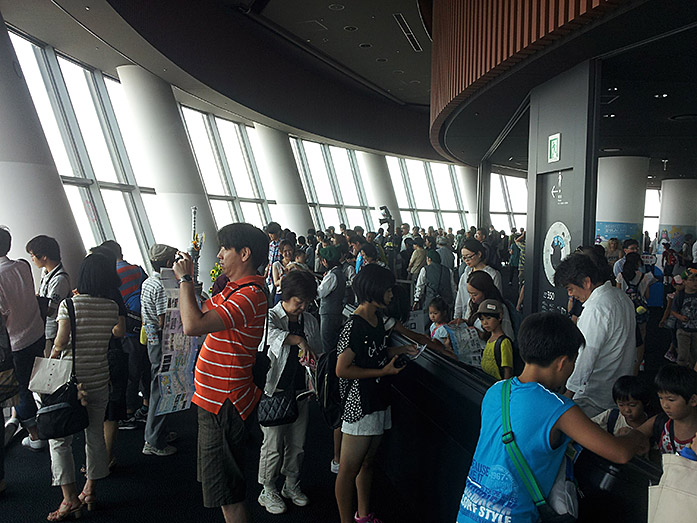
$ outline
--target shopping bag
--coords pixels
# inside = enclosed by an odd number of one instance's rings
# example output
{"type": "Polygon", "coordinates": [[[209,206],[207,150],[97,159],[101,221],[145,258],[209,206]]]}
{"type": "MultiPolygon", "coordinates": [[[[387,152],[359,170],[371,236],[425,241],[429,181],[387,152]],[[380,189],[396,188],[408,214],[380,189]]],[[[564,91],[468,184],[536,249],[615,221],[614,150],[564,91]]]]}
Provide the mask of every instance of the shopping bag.
{"type": "Polygon", "coordinates": [[[54,359],[50,358],[36,357],[34,363],[28,389],[31,391],[42,394],[52,394],[71,379],[72,362],[67,359],[54,359]]]}
{"type": "Polygon", "coordinates": [[[649,487],[648,523],[694,523],[697,510],[697,492],[695,488],[697,484],[697,462],[692,461],[675,454],[662,454],[663,474],[658,485],[649,487]]]}

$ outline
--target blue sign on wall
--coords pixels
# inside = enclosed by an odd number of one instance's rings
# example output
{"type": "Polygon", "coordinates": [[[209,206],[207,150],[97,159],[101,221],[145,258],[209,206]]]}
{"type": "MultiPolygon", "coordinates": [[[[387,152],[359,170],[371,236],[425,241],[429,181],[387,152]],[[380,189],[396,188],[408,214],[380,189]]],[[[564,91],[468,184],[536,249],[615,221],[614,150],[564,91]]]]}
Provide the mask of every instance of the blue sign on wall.
{"type": "Polygon", "coordinates": [[[621,242],[626,239],[633,238],[641,242],[642,234],[642,223],[608,222],[600,221],[596,223],[596,232],[595,241],[596,243],[605,242],[612,238],[617,238],[621,242]]]}

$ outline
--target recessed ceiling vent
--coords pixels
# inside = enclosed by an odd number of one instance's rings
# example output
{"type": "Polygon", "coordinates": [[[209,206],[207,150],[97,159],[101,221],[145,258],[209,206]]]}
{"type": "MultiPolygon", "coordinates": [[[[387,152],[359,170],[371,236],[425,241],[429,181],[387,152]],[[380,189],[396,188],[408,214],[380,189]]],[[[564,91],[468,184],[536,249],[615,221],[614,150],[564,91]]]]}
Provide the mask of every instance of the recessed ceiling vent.
{"type": "Polygon", "coordinates": [[[400,13],[394,13],[393,16],[411,46],[415,52],[422,52],[423,50],[422,46],[421,46],[403,15],[400,13]]]}

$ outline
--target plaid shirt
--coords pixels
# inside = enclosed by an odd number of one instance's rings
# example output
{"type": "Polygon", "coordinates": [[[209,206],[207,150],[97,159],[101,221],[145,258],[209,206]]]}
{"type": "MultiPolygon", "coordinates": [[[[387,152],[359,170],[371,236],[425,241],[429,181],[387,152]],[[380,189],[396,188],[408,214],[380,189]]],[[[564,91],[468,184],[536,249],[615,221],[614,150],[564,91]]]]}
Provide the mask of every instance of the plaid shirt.
{"type": "Polygon", "coordinates": [[[268,263],[268,274],[266,280],[267,285],[273,285],[273,279],[271,267],[275,261],[281,261],[282,258],[279,247],[280,243],[280,240],[273,240],[269,242],[268,263]]]}

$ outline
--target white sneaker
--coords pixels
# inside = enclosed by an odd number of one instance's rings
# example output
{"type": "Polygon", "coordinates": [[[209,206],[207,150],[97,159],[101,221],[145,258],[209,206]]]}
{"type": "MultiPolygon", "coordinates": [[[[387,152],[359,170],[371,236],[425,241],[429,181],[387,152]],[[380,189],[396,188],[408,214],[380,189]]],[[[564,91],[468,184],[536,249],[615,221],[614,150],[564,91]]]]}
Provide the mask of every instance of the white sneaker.
{"type": "Polygon", "coordinates": [[[258,501],[261,506],[265,507],[268,512],[272,514],[283,514],[287,509],[285,503],[276,489],[268,489],[264,486],[258,498],[258,501]]]}
{"type": "Polygon", "coordinates": [[[332,459],[330,466],[331,473],[338,474],[339,470],[339,463],[336,462],[332,459]]]}
{"type": "Polygon", "coordinates": [[[281,493],[282,496],[289,499],[297,506],[303,507],[307,505],[309,501],[308,497],[300,490],[299,484],[294,485],[296,486],[291,487],[286,483],[284,483],[281,493]]]}
{"type": "Polygon", "coordinates": [[[162,449],[158,449],[152,445],[147,442],[145,442],[142,452],[145,455],[151,455],[163,457],[164,456],[169,456],[174,454],[178,451],[174,446],[168,445],[162,449]]]}
{"type": "Polygon", "coordinates": [[[32,440],[30,436],[26,436],[22,441],[22,446],[30,450],[35,451],[40,451],[47,447],[47,442],[43,440],[32,440]]]}

